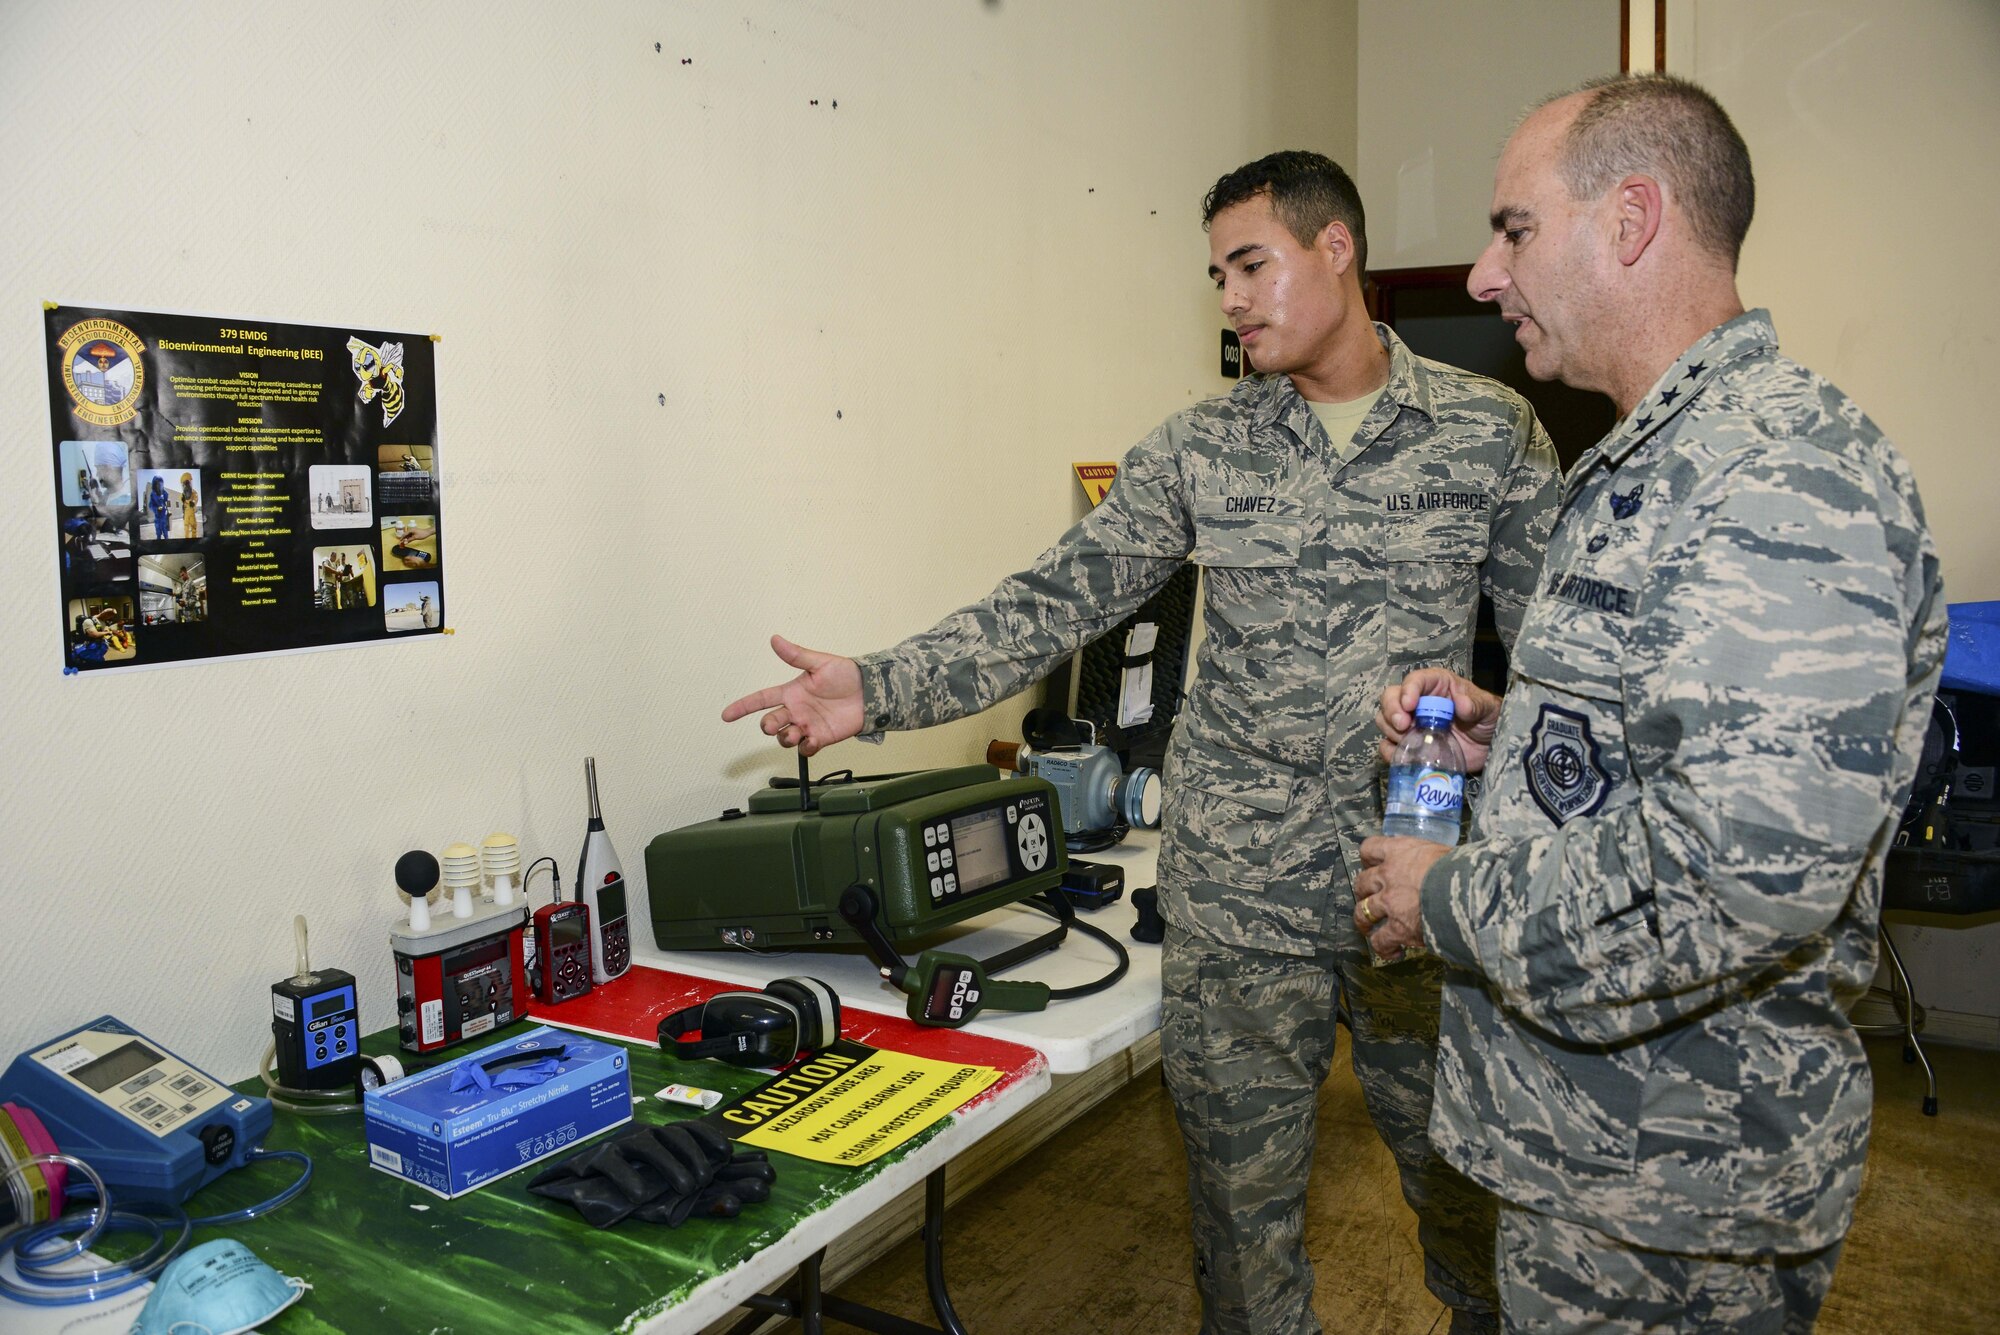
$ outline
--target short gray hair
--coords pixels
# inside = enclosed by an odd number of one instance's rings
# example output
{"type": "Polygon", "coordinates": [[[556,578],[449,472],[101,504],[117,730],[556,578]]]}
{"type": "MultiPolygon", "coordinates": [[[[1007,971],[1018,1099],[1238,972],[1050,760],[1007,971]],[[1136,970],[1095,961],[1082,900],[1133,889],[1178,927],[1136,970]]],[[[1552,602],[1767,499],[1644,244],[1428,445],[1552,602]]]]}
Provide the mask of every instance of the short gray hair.
{"type": "Polygon", "coordinates": [[[1754,213],[1755,183],[1747,145],[1720,104],[1709,92],[1688,80],[1661,73],[1627,73],[1591,80],[1540,105],[1576,94],[1590,94],[1566,132],[1557,169],[1573,197],[1593,200],[1626,175],[1647,174],[1669,185],[1689,220],[1697,244],[1735,268],[1754,213]]]}

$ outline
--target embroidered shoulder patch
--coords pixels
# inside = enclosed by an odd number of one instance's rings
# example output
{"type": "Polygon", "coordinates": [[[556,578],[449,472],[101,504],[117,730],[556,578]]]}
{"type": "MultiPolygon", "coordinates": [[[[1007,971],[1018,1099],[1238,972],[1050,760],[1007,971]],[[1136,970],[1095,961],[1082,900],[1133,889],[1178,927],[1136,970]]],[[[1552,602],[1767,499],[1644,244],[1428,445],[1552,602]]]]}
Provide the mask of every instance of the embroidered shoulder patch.
{"type": "Polygon", "coordinates": [[[1541,809],[1559,827],[1574,817],[1591,815],[1600,809],[1609,791],[1610,777],[1603,768],[1599,746],[1591,733],[1589,718],[1551,704],[1542,704],[1524,758],[1530,794],[1541,809]]]}

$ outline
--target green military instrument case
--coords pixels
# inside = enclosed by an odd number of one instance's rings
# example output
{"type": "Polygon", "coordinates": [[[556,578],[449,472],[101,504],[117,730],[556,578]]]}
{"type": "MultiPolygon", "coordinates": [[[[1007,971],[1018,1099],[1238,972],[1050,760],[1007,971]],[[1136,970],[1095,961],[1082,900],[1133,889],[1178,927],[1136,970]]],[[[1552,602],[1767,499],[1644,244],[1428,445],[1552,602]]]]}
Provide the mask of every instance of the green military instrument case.
{"type": "Polygon", "coordinates": [[[1067,862],[1055,789],[1041,778],[1000,779],[990,766],[968,766],[811,786],[811,809],[801,810],[798,788],[765,788],[751,795],[746,810],[659,834],[646,849],[647,890],[657,946],[665,951],[746,946],[762,950],[861,941],[838,912],[841,894],[858,883],[869,888],[878,907],[876,919],[890,939],[899,943],[1058,886],[1067,862]],[[997,881],[942,892],[929,859],[954,846],[958,855],[948,871],[975,865],[989,875],[1004,855],[1005,875],[997,881]]]}

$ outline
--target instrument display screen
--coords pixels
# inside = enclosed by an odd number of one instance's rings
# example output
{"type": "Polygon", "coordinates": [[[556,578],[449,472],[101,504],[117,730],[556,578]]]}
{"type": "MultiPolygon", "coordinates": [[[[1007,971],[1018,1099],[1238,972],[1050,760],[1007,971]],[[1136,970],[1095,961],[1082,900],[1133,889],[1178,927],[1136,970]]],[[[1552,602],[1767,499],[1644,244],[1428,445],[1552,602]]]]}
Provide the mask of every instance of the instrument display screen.
{"type": "Polygon", "coordinates": [[[69,1073],[76,1079],[99,1094],[162,1062],[162,1055],[138,1040],[133,1040],[69,1073]]]}
{"type": "Polygon", "coordinates": [[[1011,869],[1007,851],[1008,830],[1001,809],[992,808],[950,820],[950,825],[960,893],[970,893],[1006,880],[1011,869]]]}
{"type": "Polygon", "coordinates": [[[598,892],[598,911],[602,920],[606,923],[612,923],[626,916],[625,888],[622,878],[604,886],[598,892]]]}
{"type": "Polygon", "coordinates": [[[308,1021],[317,1021],[343,1012],[348,1009],[348,993],[343,990],[326,995],[311,1002],[308,1008],[308,1021]]]}
{"type": "Polygon", "coordinates": [[[557,918],[552,922],[550,931],[552,947],[558,948],[576,944],[584,940],[585,933],[586,915],[579,913],[570,913],[557,918]]]}

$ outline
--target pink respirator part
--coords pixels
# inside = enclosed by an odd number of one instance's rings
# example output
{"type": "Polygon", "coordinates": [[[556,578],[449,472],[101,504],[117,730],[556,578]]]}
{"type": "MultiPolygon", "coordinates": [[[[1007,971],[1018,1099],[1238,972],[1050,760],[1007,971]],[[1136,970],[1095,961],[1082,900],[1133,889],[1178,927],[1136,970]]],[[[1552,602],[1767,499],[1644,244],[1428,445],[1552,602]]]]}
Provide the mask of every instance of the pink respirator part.
{"type": "MultiPolygon", "coordinates": [[[[28,1165],[24,1171],[8,1174],[1,1199],[12,1196],[15,1213],[22,1215],[16,1222],[29,1223],[58,1216],[63,1212],[68,1169],[61,1164],[28,1165]],[[47,1184],[49,1199],[46,1215],[32,1208],[23,1214],[23,1205],[34,1206],[37,1175],[47,1184]]],[[[32,1110],[14,1103],[0,1103],[0,1166],[11,1167],[25,1163],[27,1156],[58,1153],[58,1147],[39,1118],[32,1110]]]]}

